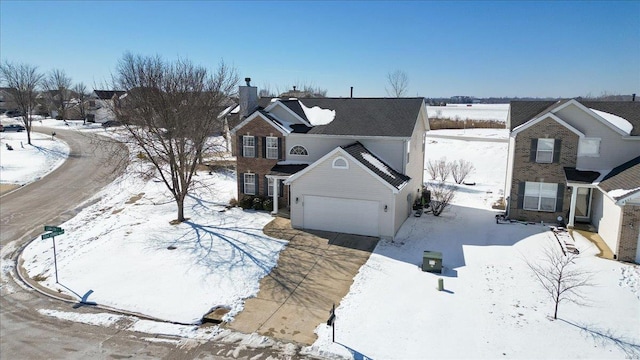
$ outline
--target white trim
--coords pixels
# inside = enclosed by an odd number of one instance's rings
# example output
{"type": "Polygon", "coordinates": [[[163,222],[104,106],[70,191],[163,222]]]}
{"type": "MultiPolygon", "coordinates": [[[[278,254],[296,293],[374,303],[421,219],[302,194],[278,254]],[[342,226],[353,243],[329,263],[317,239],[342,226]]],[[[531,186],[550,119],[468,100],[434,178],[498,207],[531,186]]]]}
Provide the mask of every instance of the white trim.
{"type": "Polygon", "coordinates": [[[349,168],[349,162],[344,157],[340,156],[339,156],[332,161],[332,167],[333,169],[348,170],[349,168]],[[344,166],[340,165],[337,165],[336,162],[338,161],[340,160],[344,161],[345,165],[344,166]]]}
{"type": "Polygon", "coordinates": [[[265,158],[268,159],[273,160],[273,159],[277,160],[279,158],[280,148],[280,142],[278,137],[272,136],[266,136],[265,139],[265,158]],[[269,147],[269,140],[272,140],[275,139],[275,153],[276,151],[275,157],[269,157],[269,150],[274,150],[274,147],[269,147]]]}
{"type": "Polygon", "coordinates": [[[339,146],[322,157],[312,164],[300,171],[290,176],[284,183],[285,185],[289,185],[296,180],[333,156],[338,153],[342,156],[353,162],[368,173],[373,176],[379,181],[391,190],[394,195],[398,193],[410,182],[406,182],[399,189],[390,184],[359,161],[345,151],[339,146]]]}
{"type": "Polygon", "coordinates": [[[557,112],[565,108],[571,104],[576,106],[602,123],[617,133],[624,136],[629,136],[629,135],[606,120],[576,100],[572,99],[557,107],[550,111],[555,114],[557,112]]]}
{"type": "Polygon", "coordinates": [[[231,133],[235,135],[237,131],[249,123],[249,122],[258,117],[262,118],[265,121],[277,130],[284,136],[288,135],[290,133],[287,130],[267,118],[262,114],[258,111],[257,111],[253,113],[253,114],[249,116],[239,124],[237,125],[232,129],[231,128],[231,133]]]}
{"type": "MultiPolygon", "coordinates": [[[[291,115],[298,119],[304,124],[310,127],[313,127],[313,125],[307,121],[305,120],[281,102],[282,99],[279,99],[269,105],[265,108],[265,111],[270,112],[274,107],[279,106],[283,108],[291,115]]],[[[297,99],[295,100],[299,102],[297,99]]]]}
{"type": "Polygon", "coordinates": [[[292,146],[291,147],[287,153],[287,155],[296,156],[309,156],[309,152],[307,148],[303,145],[299,144],[296,144],[292,146]],[[302,154],[292,154],[291,152],[294,147],[302,147],[305,151],[307,153],[306,155],[302,154]]]}
{"type": "Polygon", "coordinates": [[[532,126],[544,120],[549,118],[557,122],[561,125],[565,127],[576,134],[581,138],[583,138],[586,136],[584,134],[551,112],[547,112],[538,117],[518,126],[512,130],[511,135],[514,136],[522,131],[527,129],[532,126]]]}
{"type": "Polygon", "coordinates": [[[244,173],[243,176],[243,194],[250,195],[257,195],[256,186],[256,181],[257,177],[255,173],[244,173]],[[247,188],[247,175],[249,175],[253,176],[253,193],[248,193],[246,192],[247,188]]]}
{"type": "Polygon", "coordinates": [[[383,136],[371,136],[349,135],[342,135],[320,134],[298,133],[291,133],[292,136],[302,136],[306,138],[329,138],[346,139],[358,141],[362,142],[361,139],[370,140],[393,140],[404,141],[409,140],[413,137],[413,132],[411,137],[405,137],[383,136]]]}

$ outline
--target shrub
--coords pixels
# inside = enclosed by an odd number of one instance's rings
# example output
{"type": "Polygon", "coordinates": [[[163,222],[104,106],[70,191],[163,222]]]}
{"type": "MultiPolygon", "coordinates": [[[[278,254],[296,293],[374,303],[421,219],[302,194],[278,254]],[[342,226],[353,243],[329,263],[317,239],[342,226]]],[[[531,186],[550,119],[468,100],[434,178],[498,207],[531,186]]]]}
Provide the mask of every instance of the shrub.
{"type": "Polygon", "coordinates": [[[439,178],[441,182],[445,182],[447,178],[451,172],[452,164],[446,161],[446,157],[444,157],[437,161],[436,165],[438,178],[439,178]]]}
{"type": "Polygon", "coordinates": [[[268,211],[272,211],[273,209],[273,200],[270,198],[268,198],[264,200],[262,206],[263,204],[263,210],[268,211]]]}
{"type": "Polygon", "coordinates": [[[451,165],[451,173],[454,179],[457,184],[461,184],[468,175],[475,169],[473,165],[469,161],[462,159],[457,160],[459,161],[454,161],[451,165]]]}
{"type": "Polygon", "coordinates": [[[262,210],[263,208],[263,199],[257,196],[253,198],[253,202],[252,207],[254,210],[262,210]]]}
{"type": "Polygon", "coordinates": [[[240,202],[240,206],[245,210],[250,209],[253,207],[253,197],[249,196],[244,196],[240,202]]]}
{"type": "Polygon", "coordinates": [[[138,159],[142,160],[146,160],[147,158],[146,154],[142,152],[138,152],[136,156],[138,159]]]}
{"type": "Polygon", "coordinates": [[[234,207],[238,206],[239,204],[238,200],[235,198],[231,198],[229,202],[229,206],[234,207]]]}

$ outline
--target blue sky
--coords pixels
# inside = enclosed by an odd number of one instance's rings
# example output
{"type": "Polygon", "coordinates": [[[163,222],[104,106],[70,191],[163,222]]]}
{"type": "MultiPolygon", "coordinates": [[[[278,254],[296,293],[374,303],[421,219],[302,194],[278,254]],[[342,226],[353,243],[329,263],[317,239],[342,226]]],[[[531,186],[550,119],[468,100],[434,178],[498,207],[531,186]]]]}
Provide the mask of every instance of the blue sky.
{"type": "Polygon", "coordinates": [[[410,79],[408,95],[425,97],[464,95],[480,97],[495,96],[573,97],[606,93],[623,94],[640,93],[640,1],[498,2],[410,2],[352,1],[309,2],[123,1],[23,1],[1,0],[0,5],[0,59],[35,64],[43,71],[61,67],[77,82],[82,81],[91,86],[105,82],[125,51],[145,55],[159,54],[170,60],[183,57],[214,69],[221,59],[237,68],[241,78],[252,77],[254,86],[285,90],[294,84],[309,84],[327,89],[329,96],[349,96],[349,86],[354,86],[354,96],[385,96],[386,75],[397,69],[404,71],[410,79]]]}

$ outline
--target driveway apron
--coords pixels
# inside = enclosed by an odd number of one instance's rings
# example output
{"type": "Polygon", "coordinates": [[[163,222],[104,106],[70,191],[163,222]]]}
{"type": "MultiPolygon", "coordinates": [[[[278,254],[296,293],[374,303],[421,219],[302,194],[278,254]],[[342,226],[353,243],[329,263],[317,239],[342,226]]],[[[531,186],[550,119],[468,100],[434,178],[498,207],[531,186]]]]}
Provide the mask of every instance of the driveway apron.
{"type": "Polygon", "coordinates": [[[289,219],[276,218],[263,229],[266,235],[287,240],[289,244],[280,254],[278,262],[269,275],[263,278],[260,283],[260,290],[256,297],[246,300],[244,309],[227,327],[245,333],[257,333],[275,338],[311,345],[317,337],[314,331],[318,325],[327,321],[331,307],[338,304],[347,293],[360,267],[366,262],[377,243],[378,238],[330,232],[301,230],[292,229],[289,219]]]}

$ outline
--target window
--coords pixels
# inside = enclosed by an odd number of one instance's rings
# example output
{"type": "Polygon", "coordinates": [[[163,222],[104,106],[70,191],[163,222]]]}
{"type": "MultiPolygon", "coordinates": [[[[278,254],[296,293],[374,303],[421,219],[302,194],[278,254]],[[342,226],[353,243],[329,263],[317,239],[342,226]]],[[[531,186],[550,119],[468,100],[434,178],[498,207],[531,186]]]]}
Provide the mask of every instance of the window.
{"type": "Polygon", "coordinates": [[[406,161],[408,165],[410,161],[410,156],[411,144],[409,140],[407,143],[407,157],[406,161]]]}
{"type": "Polygon", "coordinates": [[[278,138],[276,137],[266,137],[266,157],[269,159],[278,159],[279,152],[278,149],[278,138]]]}
{"type": "Polygon", "coordinates": [[[274,180],[273,178],[267,178],[268,184],[268,196],[271,197],[273,196],[273,192],[274,180]]]}
{"type": "Polygon", "coordinates": [[[348,169],[348,164],[346,160],[342,157],[337,157],[339,158],[334,159],[332,164],[332,168],[339,169],[348,169]]]}
{"type": "Polygon", "coordinates": [[[552,163],[553,161],[554,149],[554,145],[555,139],[538,139],[537,143],[536,158],[536,163],[552,163]]]}
{"type": "Polygon", "coordinates": [[[526,182],[524,192],[524,197],[523,208],[526,210],[530,210],[554,212],[556,209],[556,204],[558,192],[558,184],[554,183],[526,182]]]}
{"type": "Polygon", "coordinates": [[[295,155],[308,156],[308,154],[307,149],[302,146],[298,145],[291,147],[289,154],[291,155],[295,155]]]}
{"type": "Polygon", "coordinates": [[[255,137],[253,136],[244,136],[242,137],[243,145],[243,157],[250,157],[252,158],[256,156],[255,151],[255,137]]]}
{"type": "Polygon", "coordinates": [[[580,156],[595,157],[599,156],[600,138],[584,138],[579,140],[578,149],[578,155],[580,156]]]}
{"type": "Polygon", "coordinates": [[[256,179],[256,175],[247,173],[248,174],[244,174],[244,193],[248,195],[255,195],[256,193],[256,185],[255,181],[256,179]]]}

